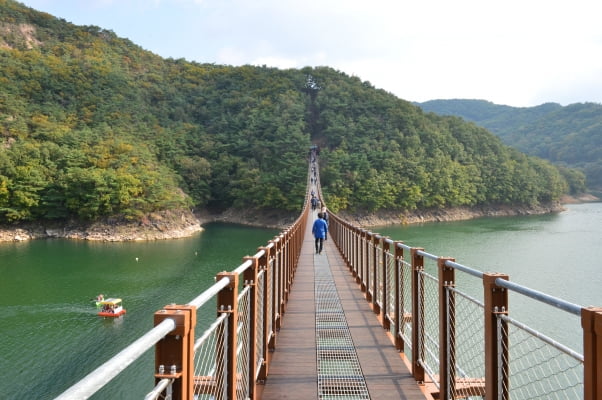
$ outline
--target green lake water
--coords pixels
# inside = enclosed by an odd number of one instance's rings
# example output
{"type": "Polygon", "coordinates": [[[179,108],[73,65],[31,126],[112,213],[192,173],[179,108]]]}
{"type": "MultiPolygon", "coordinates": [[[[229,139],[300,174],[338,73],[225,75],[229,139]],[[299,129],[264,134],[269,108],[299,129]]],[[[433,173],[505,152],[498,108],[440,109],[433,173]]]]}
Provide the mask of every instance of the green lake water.
{"type": "MultiPolygon", "coordinates": [[[[216,273],[226,270],[230,271],[242,264],[242,256],[255,254],[258,247],[264,245],[277,234],[277,230],[252,228],[234,225],[209,224],[204,232],[187,239],[133,243],[103,243],[62,240],[45,240],[0,244],[0,362],[2,399],[52,399],[153,327],[153,313],[169,303],[186,304],[213,284],[216,273]],[[90,300],[99,293],[123,299],[127,314],[119,319],[101,318],[96,315],[97,310],[90,300]]],[[[112,382],[111,387],[96,393],[94,399],[141,399],[153,387],[153,354],[152,350],[112,382]]]]}

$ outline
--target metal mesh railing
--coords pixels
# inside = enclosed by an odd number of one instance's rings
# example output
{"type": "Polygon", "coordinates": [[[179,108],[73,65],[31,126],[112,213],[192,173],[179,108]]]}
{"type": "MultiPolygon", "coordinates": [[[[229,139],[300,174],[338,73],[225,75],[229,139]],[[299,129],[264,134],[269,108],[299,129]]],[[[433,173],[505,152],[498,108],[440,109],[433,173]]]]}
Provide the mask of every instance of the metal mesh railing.
{"type": "Polygon", "coordinates": [[[508,394],[508,398],[513,400],[542,399],[582,399],[584,390],[583,385],[583,356],[550,338],[507,316],[500,315],[498,325],[507,336],[509,345],[504,348],[502,354],[507,354],[508,375],[502,379],[503,385],[498,390],[508,394]]]}
{"type": "Polygon", "coordinates": [[[272,280],[273,288],[273,295],[272,300],[273,314],[274,318],[279,319],[280,315],[279,308],[281,299],[280,294],[282,290],[280,286],[282,284],[282,280],[281,276],[282,274],[281,265],[282,265],[281,261],[282,257],[279,250],[276,250],[276,253],[274,257],[274,262],[272,271],[273,281],[272,280]]]}
{"type": "Polygon", "coordinates": [[[455,332],[454,337],[455,342],[454,355],[451,364],[455,366],[454,376],[455,380],[451,390],[451,398],[479,398],[484,396],[485,383],[484,336],[484,315],[482,302],[454,288],[447,288],[448,293],[454,294],[454,312],[449,318],[454,321],[455,332]]]}
{"type": "Polygon", "coordinates": [[[249,398],[249,374],[250,328],[250,286],[246,286],[238,296],[238,309],[237,342],[238,347],[236,353],[237,357],[236,380],[236,398],[242,400],[249,398]]]}
{"type": "Polygon", "coordinates": [[[422,325],[421,346],[420,344],[421,353],[419,357],[419,361],[433,382],[438,386],[439,365],[439,322],[438,318],[439,312],[437,278],[423,271],[419,274],[423,279],[423,292],[421,296],[424,300],[421,305],[423,309],[424,320],[422,325]]]}
{"type": "Polygon", "coordinates": [[[385,312],[384,317],[388,319],[391,324],[389,329],[392,334],[395,334],[394,330],[395,326],[395,316],[399,305],[396,302],[396,296],[395,289],[396,285],[395,274],[395,270],[396,266],[394,254],[389,250],[385,251],[383,260],[386,288],[387,297],[382,306],[385,312]]]}
{"type": "Polygon", "coordinates": [[[375,284],[376,283],[375,278],[375,270],[374,265],[375,255],[378,254],[377,248],[373,240],[368,240],[368,261],[366,265],[367,267],[367,272],[368,280],[367,287],[367,291],[374,299],[377,295],[374,291],[376,291],[375,284]]]}
{"type": "Polygon", "coordinates": [[[197,400],[207,400],[211,399],[220,400],[225,399],[225,392],[226,388],[224,372],[227,370],[227,357],[225,356],[227,351],[228,313],[223,313],[195,342],[194,349],[194,390],[197,400]]]}
{"type": "MultiPolygon", "coordinates": [[[[256,291],[257,298],[257,309],[258,311],[255,317],[257,322],[256,323],[257,329],[256,333],[255,348],[256,370],[259,371],[264,359],[263,360],[265,338],[264,335],[265,333],[263,328],[264,324],[265,313],[263,312],[266,300],[264,287],[265,287],[266,274],[264,270],[258,273],[257,292],[256,291]]],[[[259,378],[256,374],[255,379],[259,378]]]]}
{"type": "Polygon", "coordinates": [[[385,289],[383,284],[384,280],[384,271],[381,267],[386,262],[383,258],[383,254],[382,247],[378,243],[374,245],[374,250],[375,264],[373,268],[375,276],[373,283],[374,290],[375,302],[381,309],[384,308],[385,299],[383,298],[385,289]]]}
{"type": "MultiPolygon", "coordinates": [[[[267,290],[264,294],[265,301],[267,302],[267,307],[266,305],[267,312],[265,316],[266,330],[266,336],[267,334],[266,342],[270,340],[272,336],[274,331],[273,322],[273,317],[276,313],[273,292],[274,292],[273,287],[274,277],[275,273],[274,269],[275,261],[275,257],[272,256],[268,261],[268,273],[265,274],[265,280],[266,278],[265,286],[267,290]]],[[[264,349],[264,355],[267,350],[268,349],[264,349]]]]}
{"type": "Polygon", "coordinates": [[[400,302],[399,306],[401,322],[399,334],[403,340],[405,346],[404,350],[411,358],[411,353],[413,348],[412,337],[412,321],[414,313],[412,307],[411,275],[412,271],[411,264],[407,263],[402,257],[396,263],[399,270],[399,282],[396,283],[399,287],[400,294],[399,298],[400,302]]]}

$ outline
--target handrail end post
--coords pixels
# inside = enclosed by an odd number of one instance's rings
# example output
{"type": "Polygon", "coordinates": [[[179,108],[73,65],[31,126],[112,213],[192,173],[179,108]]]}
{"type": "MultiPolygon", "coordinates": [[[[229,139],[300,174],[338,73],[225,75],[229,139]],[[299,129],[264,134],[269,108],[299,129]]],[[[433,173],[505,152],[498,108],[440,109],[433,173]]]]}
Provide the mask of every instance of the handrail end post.
{"type": "Polygon", "coordinates": [[[156,326],[167,319],[172,319],[175,323],[175,328],[155,345],[155,384],[165,378],[173,379],[173,400],[193,398],[194,370],[193,354],[194,344],[194,331],[196,323],[196,307],[189,305],[169,305],[154,314],[154,325],[156,326]]]}
{"type": "Polygon", "coordinates": [[[487,394],[486,400],[499,400],[507,398],[507,392],[509,376],[508,377],[509,370],[508,349],[509,341],[507,329],[498,329],[498,319],[500,314],[507,315],[509,311],[508,290],[495,284],[497,279],[509,280],[509,276],[505,274],[495,273],[484,273],[483,277],[484,295],[484,332],[485,354],[485,390],[487,394]],[[505,393],[499,393],[498,386],[504,388],[505,393]],[[502,386],[499,382],[503,382],[502,386]]]}
{"type": "Polygon", "coordinates": [[[602,307],[587,307],[582,309],[581,316],[581,323],[583,330],[584,377],[584,400],[597,400],[602,398],[602,307]]]}

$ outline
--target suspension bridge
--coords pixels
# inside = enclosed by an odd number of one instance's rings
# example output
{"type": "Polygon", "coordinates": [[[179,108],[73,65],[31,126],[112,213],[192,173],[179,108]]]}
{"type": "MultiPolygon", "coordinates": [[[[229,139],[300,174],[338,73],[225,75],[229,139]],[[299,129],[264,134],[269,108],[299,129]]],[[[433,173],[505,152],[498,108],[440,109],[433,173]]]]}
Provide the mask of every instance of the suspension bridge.
{"type": "Polygon", "coordinates": [[[318,211],[311,208],[309,192],[315,190],[321,199],[317,164],[311,162],[306,203],[298,219],[232,271],[217,274],[215,284],[185,305],[168,305],[154,314],[154,328],[57,397],[61,400],[90,398],[149,349],[155,350],[154,384],[144,399],[254,399],[261,400],[284,399],[485,399],[489,400],[542,399],[602,400],[602,308],[580,306],[514,283],[504,273],[485,273],[458,263],[453,258],[437,256],[350,224],[333,214],[329,214],[329,232],[322,254],[316,254],[311,227],[318,211]],[[529,321],[518,321],[509,311],[507,295],[511,292],[577,317],[583,337],[583,351],[576,351],[529,326],[529,321]],[[481,294],[470,294],[462,285],[469,279],[481,280],[481,294]]]}

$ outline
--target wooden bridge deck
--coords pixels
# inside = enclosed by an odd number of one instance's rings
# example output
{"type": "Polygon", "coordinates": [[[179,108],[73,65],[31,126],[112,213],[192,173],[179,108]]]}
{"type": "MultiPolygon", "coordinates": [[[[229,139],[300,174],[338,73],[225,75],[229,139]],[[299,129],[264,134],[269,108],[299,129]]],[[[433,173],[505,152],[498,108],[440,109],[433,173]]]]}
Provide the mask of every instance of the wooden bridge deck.
{"type": "MultiPolygon", "coordinates": [[[[381,400],[394,399],[423,400],[427,398],[413,378],[404,362],[369,306],[333,242],[329,240],[325,241],[325,248],[321,255],[316,255],[314,249],[314,241],[311,230],[314,218],[310,218],[302,247],[299,265],[297,270],[281,328],[277,336],[276,349],[269,367],[268,379],[258,393],[260,399],[265,400],[300,399],[307,400],[318,399],[318,384],[315,311],[316,307],[314,283],[316,265],[320,268],[330,268],[355,349],[368,390],[369,398],[381,400]]],[[[348,396],[342,398],[353,399],[348,396]]]]}

